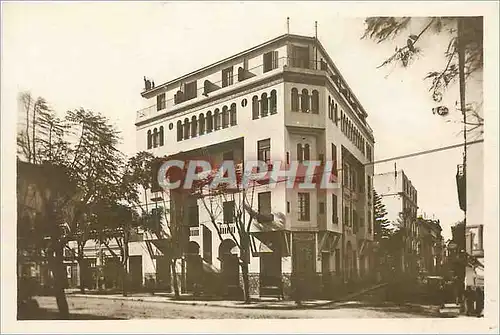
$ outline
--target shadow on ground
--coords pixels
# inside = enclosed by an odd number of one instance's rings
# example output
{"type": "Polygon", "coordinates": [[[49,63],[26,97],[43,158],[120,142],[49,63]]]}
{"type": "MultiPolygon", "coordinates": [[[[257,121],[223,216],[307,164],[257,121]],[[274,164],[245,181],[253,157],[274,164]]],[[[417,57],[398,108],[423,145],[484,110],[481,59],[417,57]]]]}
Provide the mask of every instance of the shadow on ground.
{"type": "MultiPolygon", "coordinates": [[[[43,309],[39,309],[38,311],[27,314],[22,315],[18,315],[17,320],[23,321],[28,320],[62,320],[59,313],[55,311],[43,309]]],[[[109,317],[95,315],[89,314],[70,314],[68,320],[125,320],[125,318],[109,317]]]]}

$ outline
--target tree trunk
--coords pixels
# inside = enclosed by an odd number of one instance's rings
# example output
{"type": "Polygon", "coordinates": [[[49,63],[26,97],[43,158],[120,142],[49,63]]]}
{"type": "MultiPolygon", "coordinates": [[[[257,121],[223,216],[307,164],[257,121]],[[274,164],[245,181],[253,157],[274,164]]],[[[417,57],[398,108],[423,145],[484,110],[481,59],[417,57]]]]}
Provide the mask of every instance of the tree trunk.
{"type": "Polygon", "coordinates": [[[56,299],[61,319],[69,319],[69,309],[64,290],[66,285],[67,278],[63,260],[63,247],[60,242],[55,242],[53,249],[54,255],[52,263],[52,271],[54,278],[54,295],[56,299]]]}
{"type": "Polygon", "coordinates": [[[172,279],[173,283],[174,295],[175,299],[180,299],[180,295],[179,290],[177,276],[176,268],[176,264],[177,258],[176,260],[175,258],[171,260],[171,265],[172,279]]]}
{"type": "Polygon", "coordinates": [[[128,240],[129,239],[125,238],[123,244],[122,268],[122,282],[123,296],[126,297],[128,292],[129,277],[128,268],[129,251],[128,240]]]}
{"type": "Polygon", "coordinates": [[[244,298],[245,303],[250,303],[249,281],[249,268],[247,262],[243,259],[241,263],[242,275],[243,278],[244,298]]]}
{"type": "Polygon", "coordinates": [[[78,255],[77,260],[78,266],[79,264],[80,274],[80,292],[81,294],[85,294],[85,288],[88,271],[87,273],[86,261],[85,263],[84,260],[83,255],[78,255]]]}

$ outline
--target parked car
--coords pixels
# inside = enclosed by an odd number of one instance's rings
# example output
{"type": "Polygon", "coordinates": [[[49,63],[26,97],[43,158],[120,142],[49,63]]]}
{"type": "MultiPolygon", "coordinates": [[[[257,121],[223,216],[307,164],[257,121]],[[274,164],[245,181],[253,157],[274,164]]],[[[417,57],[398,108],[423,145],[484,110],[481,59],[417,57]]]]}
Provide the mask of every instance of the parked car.
{"type": "Polygon", "coordinates": [[[426,302],[436,304],[443,304],[445,299],[446,299],[445,294],[446,294],[445,289],[445,279],[441,276],[429,275],[425,275],[420,278],[419,285],[419,293],[421,298],[426,302]]]}

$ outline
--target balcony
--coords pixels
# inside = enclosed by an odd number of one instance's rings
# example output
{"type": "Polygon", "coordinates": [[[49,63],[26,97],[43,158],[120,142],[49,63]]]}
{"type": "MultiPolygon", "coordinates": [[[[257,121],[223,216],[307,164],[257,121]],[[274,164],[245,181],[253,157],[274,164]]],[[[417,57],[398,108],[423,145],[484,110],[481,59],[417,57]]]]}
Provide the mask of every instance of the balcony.
{"type": "Polygon", "coordinates": [[[271,65],[263,63],[248,69],[244,69],[241,67],[234,71],[230,81],[227,77],[224,81],[222,79],[216,82],[205,80],[203,87],[198,88],[195,94],[193,94],[187,99],[179,99],[179,96],[162,101],[161,107],[155,104],[137,111],[136,122],[143,121],[166,112],[170,112],[187,105],[202,101],[208,98],[212,98],[245,86],[252,83],[282,71],[284,67],[288,64],[288,57],[282,57],[272,62],[271,65]]]}
{"type": "Polygon", "coordinates": [[[200,235],[200,231],[199,227],[190,227],[189,236],[192,237],[196,237],[200,235]]]}

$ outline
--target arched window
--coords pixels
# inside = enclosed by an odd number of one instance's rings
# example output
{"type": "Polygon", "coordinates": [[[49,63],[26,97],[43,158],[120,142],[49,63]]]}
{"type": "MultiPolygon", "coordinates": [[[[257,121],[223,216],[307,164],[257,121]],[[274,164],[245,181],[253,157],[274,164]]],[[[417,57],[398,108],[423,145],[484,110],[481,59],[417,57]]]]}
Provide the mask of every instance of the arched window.
{"type": "Polygon", "coordinates": [[[209,110],[206,116],[206,132],[209,133],[213,131],[213,121],[212,112],[210,111],[209,110]]]}
{"type": "Polygon", "coordinates": [[[332,97],[328,96],[328,117],[331,119],[333,119],[333,115],[331,106],[332,106],[331,98],[332,97]]]}
{"type": "Polygon", "coordinates": [[[227,106],[223,106],[222,111],[222,128],[227,128],[229,125],[229,113],[228,108],[227,106]]]}
{"type": "Polygon", "coordinates": [[[294,111],[299,111],[299,96],[298,91],[296,88],[292,88],[291,93],[291,110],[294,111]]]}
{"type": "Polygon", "coordinates": [[[231,126],[233,126],[237,124],[236,104],[237,103],[232,103],[230,109],[230,122],[231,126]]]}
{"type": "Polygon", "coordinates": [[[177,121],[177,141],[182,141],[183,139],[183,126],[181,121],[179,121],[181,120],[177,121]]]}
{"type": "Polygon", "coordinates": [[[317,90],[313,90],[312,93],[312,104],[311,109],[312,113],[318,114],[319,112],[319,93],[317,90]]]}
{"type": "Polygon", "coordinates": [[[297,146],[297,159],[299,162],[303,162],[303,151],[302,144],[298,143],[297,146]]]}
{"type": "Polygon", "coordinates": [[[277,112],[277,95],[276,90],[272,90],[270,96],[270,113],[272,114],[276,114],[277,112]]]}
{"type": "Polygon", "coordinates": [[[190,123],[188,118],[185,118],[184,123],[184,139],[189,139],[190,137],[190,123]]]}
{"type": "Polygon", "coordinates": [[[310,148],[309,144],[305,144],[304,149],[303,159],[306,161],[309,161],[310,159],[310,148]]]}
{"type": "Polygon", "coordinates": [[[261,96],[261,116],[264,117],[268,115],[269,111],[269,103],[267,95],[267,93],[263,93],[261,96]]]}
{"type": "Polygon", "coordinates": [[[309,101],[309,94],[307,89],[303,89],[302,91],[301,98],[301,111],[303,112],[307,112],[310,110],[309,101]]]}
{"type": "Polygon", "coordinates": [[[151,149],[152,147],[152,134],[151,130],[148,130],[147,135],[147,149],[151,149]]]}
{"type": "Polygon", "coordinates": [[[160,126],[159,131],[159,146],[163,146],[164,144],[164,127],[162,126],[160,126]]]}
{"type": "Polygon", "coordinates": [[[155,149],[158,145],[158,132],[157,128],[154,128],[153,133],[153,146],[155,149]]]}
{"type": "Polygon", "coordinates": [[[200,114],[199,115],[199,135],[203,135],[205,132],[205,117],[203,113],[202,113],[200,114]]]}
{"type": "Polygon", "coordinates": [[[258,96],[253,96],[252,101],[252,119],[254,120],[259,118],[259,105],[258,96]]]}
{"type": "Polygon", "coordinates": [[[191,137],[196,137],[197,135],[197,128],[198,124],[197,122],[197,118],[196,116],[192,116],[191,121],[191,137]]]}
{"type": "Polygon", "coordinates": [[[218,108],[214,110],[213,120],[214,130],[219,130],[220,128],[221,122],[220,117],[220,113],[218,108]]]}

